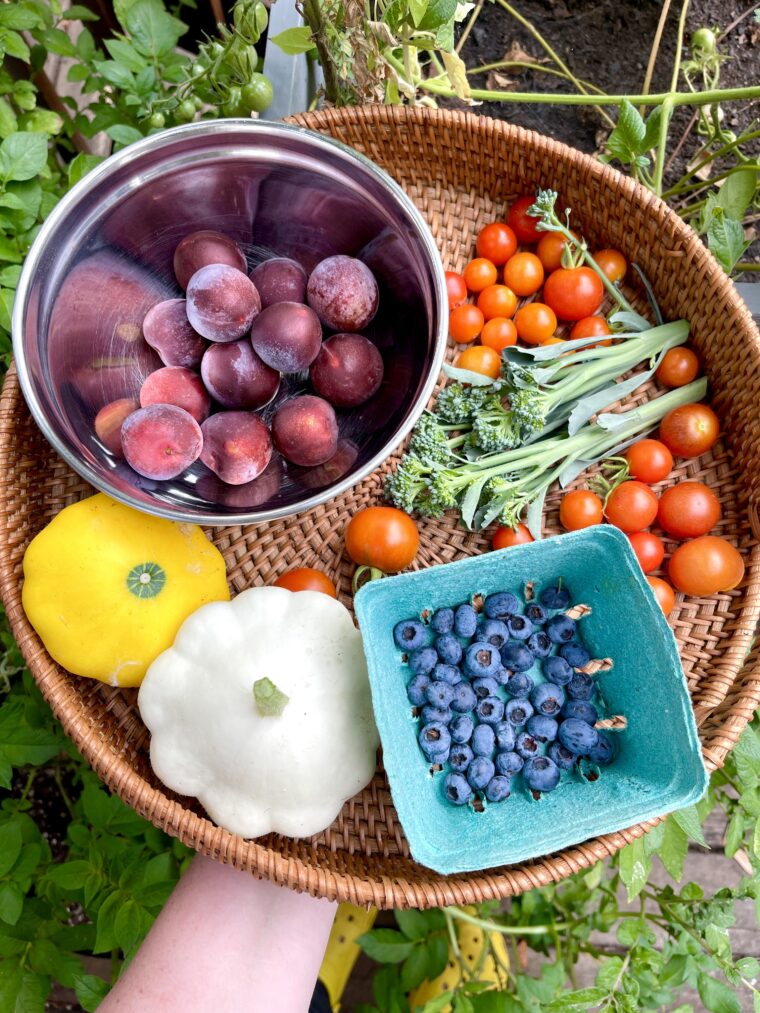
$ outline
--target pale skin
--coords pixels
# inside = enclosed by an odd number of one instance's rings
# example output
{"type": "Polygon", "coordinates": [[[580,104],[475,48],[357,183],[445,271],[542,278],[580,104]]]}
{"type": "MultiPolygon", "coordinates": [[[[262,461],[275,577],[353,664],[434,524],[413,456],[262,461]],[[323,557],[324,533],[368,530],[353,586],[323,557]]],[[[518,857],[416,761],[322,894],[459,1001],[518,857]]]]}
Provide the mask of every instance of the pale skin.
{"type": "Polygon", "coordinates": [[[280,887],[199,855],[194,858],[132,961],[98,1009],[100,1013],[208,1013],[212,1010],[254,1013],[307,1013],[337,905],[280,887]]]}

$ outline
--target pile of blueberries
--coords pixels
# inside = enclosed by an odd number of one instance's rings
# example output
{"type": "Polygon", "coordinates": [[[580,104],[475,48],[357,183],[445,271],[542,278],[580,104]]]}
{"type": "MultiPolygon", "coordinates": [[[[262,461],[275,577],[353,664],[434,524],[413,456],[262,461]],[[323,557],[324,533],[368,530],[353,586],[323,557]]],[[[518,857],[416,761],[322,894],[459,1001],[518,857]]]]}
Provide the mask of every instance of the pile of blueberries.
{"type": "Polygon", "coordinates": [[[426,624],[416,618],[403,621],[394,626],[394,643],[405,655],[412,675],[407,687],[407,696],[419,715],[418,743],[429,764],[449,768],[443,781],[445,798],[458,807],[475,801],[478,792],[492,803],[509,797],[514,776],[521,772],[525,786],[535,794],[552,791],[558,786],[562,770],[570,770],[582,756],[598,766],[611,763],[615,752],[610,738],[594,727],[600,716],[593,702],[596,690],[594,679],[580,670],[590,662],[590,654],[578,639],[576,622],[565,613],[570,604],[570,594],[560,581],[523,606],[514,593],[503,591],[486,596],[480,618],[471,603],[438,609],[426,624]],[[539,664],[545,681],[538,682],[530,672],[539,664]]]}

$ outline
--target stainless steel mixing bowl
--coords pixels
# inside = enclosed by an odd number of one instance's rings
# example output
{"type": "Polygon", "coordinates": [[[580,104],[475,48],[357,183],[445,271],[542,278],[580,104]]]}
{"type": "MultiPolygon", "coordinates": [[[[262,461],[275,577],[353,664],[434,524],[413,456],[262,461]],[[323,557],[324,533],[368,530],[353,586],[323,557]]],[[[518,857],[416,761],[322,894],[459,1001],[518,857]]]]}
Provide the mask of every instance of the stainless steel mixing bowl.
{"type": "MultiPolygon", "coordinates": [[[[372,162],[338,142],[299,128],[247,119],[192,123],[142,140],[106,160],[68,193],[47,219],[24,265],[13,313],[14,352],[22,390],[36,422],[59,454],[93,486],[140,510],[174,519],[210,524],[251,523],[289,515],[324,502],[366,477],[397,447],[421,413],[439,374],[445,348],[447,315],[444,273],[435,244],[423,219],[403,190],[372,162]],[[373,270],[380,287],[380,310],[365,332],[381,351],[386,369],[381,388],[371,400],[357,408],[338,412],[340,440],[335,458],[314,469],[295,468],[276,457],[261,477],[243,486],[225,486],[199,461],[176,480],[160,482],[143,478],[105,448],[96,437],[93,421],[99,407],[120,397],[135,397],[146,374],[161,365],[142,338],[141,325],[148,308],[160,299],[181,295],[172,270],[172,254],[180,238],[199,229],[215,229],[236,239],[248,254],[249,268],[274,253],[299,259],[308,271],[322,258],[339,252],[359,257],[373,270]]],[[[286,377],[277,398],[262,414],[268,419],[282,399],[308,388],[307,376],[286,377]]]]}

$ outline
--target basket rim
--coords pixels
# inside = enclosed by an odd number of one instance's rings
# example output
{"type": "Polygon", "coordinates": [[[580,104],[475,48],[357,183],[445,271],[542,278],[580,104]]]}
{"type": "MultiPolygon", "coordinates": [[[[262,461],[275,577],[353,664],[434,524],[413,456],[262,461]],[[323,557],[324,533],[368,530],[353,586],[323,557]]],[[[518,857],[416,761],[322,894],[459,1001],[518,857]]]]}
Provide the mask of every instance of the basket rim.
{"type": "MultiPolygon", "coordinates": [[[[416,882],[394,871],[358,876],[350,871],[350,860],[340,868],[319,861],[320,846],[314,846],[313,862],[234,835],[214,825],[209,818],[190,811],[144,780],[130,765],[116,743],[97,734],[92,725],[86,735],[71,729],[74,694],[70,676],[54,665],[23,612],[18,569],[9,560],[15,525],[6,508],[7,469],[0,469],[0,591],[14,635],[39,688],[79,750],[108,787],[123,798],[129,790],[129,803],[135,810],[200,852],[275,883],[328,899],[382,907],[427,907],[503,898],[561,879],[613,854],[660,823],[660,818],[515,866],[445,877],[428,871],[427,882],[416,882]],[[165,816],[159,821],[151,813],[151,801],[163,799],[165,816]]],[[[612,180],[630,197],[645,205],[667,208],[676,236],[694,255],[696,262],[718,272],[728,305],[746,316],[749,333],[760,354],[760,335],[738,293],[696,234],[658,198],[635,181],[589,156],[541,134],[464,111],[401,107],[369,106],[302,114],[289,120],[307,129],[328,130],[331,124],[368,122],[389,125],[405,122],[450,127],[470,125],[500,134],[509,142],[526,144],[537,151],[584,166],[593,178],[612,180]]],[[[721,743],[703,750],[708,771],[720,767],[760,702],[760,654],[748,654],[736,682],[740,689],[729,714],[715,716],[721,721],[721,743]]],[[[8,458],[14,416],[24,404],[14,366],[7,373],[0,403],[0,461],[8,458]]],[[[752,549],[751,565],[760,571],[760,546],[752,549]]]]}

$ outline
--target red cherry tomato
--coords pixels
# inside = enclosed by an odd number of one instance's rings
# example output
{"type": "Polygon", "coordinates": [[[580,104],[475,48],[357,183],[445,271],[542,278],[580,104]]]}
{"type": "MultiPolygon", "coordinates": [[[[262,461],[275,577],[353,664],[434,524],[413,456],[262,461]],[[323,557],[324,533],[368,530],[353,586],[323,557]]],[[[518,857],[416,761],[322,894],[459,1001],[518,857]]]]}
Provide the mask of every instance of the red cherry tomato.
{"type": "Polygon", "coordinates": [[[658,522],[665,531],[677,538],[694,538],[706,534],[714,528],[721,516],[721,506],[717,495],[708,487],[702,483],[685,481],[666,489],[661,495],[658,508],[658,522]]]}
{"type": "Polygon", "coordinates": [[[685,542],[676,549],[669,561],[668,574],[675,587],[687,595],[708,596],[732,589],[738,585],[744,576],[745,568],[743,560],[736,548],[724,539],[714,535],[705,535],[685,542]]]}
{"type": "Polygon", "coordinates": [[[479,293],[489,286],[496,283],[498,274],[496,267],[491,261],[481,257],[473,260],[468,263],[464,269],[463,276],[468,289],[472,292],[479,293]]]}
{"type": "Polygon", "coordinates": [[[455,342],[465,344],[474,341],[480,333],[484,324],[483,312],[476,306],[467,303],[452,310],[449,320],[449,333],[455,342]]]}
{"type": "Polygon", "coordinates": [[[649,576],[647,579],[663,612],[667,617],[675,606],[675,594],[671,585],[666,581],[660,578],[649,576]]]}
{"type": "Polygon", "coordinates": [[[658,569],[661,565],[664,557],[665,549],[663,541],[651,532],[641,531],[628,534],[631,545],[643,572],[648,573],[658,569]]]}
{"type": "Polygon", "coordinates": [[[525,544],[534,541],[533,537],[525,524],[519,523],[515,529],[504,526],[497,528],[493,536],[492,542],[492,546],[494,550],[510,547],[519,544],[525,544]]]}
{"type": "Polygon", "coordinates": [[[514,232],[508,225],[501,223],[493,223],[484,227],[477,236],[476,249],[479,256],[487,259],[497,266],[503,265],[517,251],[517,239],[514,232]]]}
{"type": "Polygon", "coordinates": [[[539,219],[527,214],[528,209],[535,203],[535,197],[528,194],[517,199],[510,208],[507,217],[507,223],[514,232],[519,243],[524,244],[537,243],[544,233],[536,228],[539,219]]]}
{"type": "Polygon", "coordinates": [[[500,353],[505,348],[515,345],[517,340],[517,331],[514,323],[511,319],[496,317],[487,321],[483,327],[480,338],[482,344],[500,353]]]}
{"type": "Polygon", "coordinates": [[[544,270],[540,260],[536,255],[528,252],[518,252],[504,265],[504,281],[513,291],[517,296],[528,296],[538,291],[544,280],[544,270]]]}
{"type": "Polygon", "coordinates": [[[626,450],[624,455],[628,461],[629,471],[632,477],[647,484],[651,484],[662,481],[670,474],[673,466],[673,457],[669,449],[660,441],[653,439],[644,439],[634,444],[626,450]]]}
{"type": "Polygon", "coordinates": [[[577,530],[601,523],[603,519],[603,503],[599,496],[589,490],[574,490],[564,496],[560,504],[560,521],[565,529],[569,531],[577,530]]]}
{"type": "MultiPolygon", "coordinates": [[[[582,338],[600,336],[606,336],[612,333],[610,328],[605,318],[598,315],[593,315],[588,317],[585,317],[575,323],[571,330],[570,335],[570,340],[582,338]]],[[[612,340],[607,340],[596,343],[601,346],[608,346],[612,344],[612,340]]],[[[586,347],[596,347],[594,344],[586,347]]]]}
{"type": "Polygon", "coordinates": [[[414,521],[404,512],[393,507],[373,506],[362,509],[356,513],[347,526],[345,537],[346,549],[349,556],[356,564],[374,567],[388,573],[395,573],[409,566],[416,556],[419,546],[419,534],[414,521]]]}
{"type": "Polygon", "coordinates": [[[667,350],[656,372],[657,379],[665,386],[669,388],[677,388],[693,381],[699,373],[699,361],[696,355],[691,349],[680,346],[667,350]]]}
{"type": "Polygon", "coordinates": [[[595,271],[588,267],[583,266],[567,269],[561,268],[551,273],[546,280],[543,293],[544,300],[555,312],[560,320],[577,321],[594,314],[602,302],[604,293],[603,283],[595,271]]]}
{"type": "Polygon", "coordinates": [[[466,303],[468,296],[467,287],[463,276],[455,272],[446,271],[445,273],[448,301],[449,309],[452,310],[466,303]]]}
{"type": "Polygon", "coordinates": [[[337,598],[337,590],[332,580],[324,572],[311,568],[303,567],[284,572],[274,583],[274,586],[284,588],[293,592],[306,591],[314,591],[323,593],[333,598],[337,598]]]}
{"type": "Polygon", "coordinates": [[[720,428],[718,417],[708,405],[696,403],[681,406],[670,411],[662,420],[659,433],[661,441],[669,448],[674,455],[689,458],[698,456],[710,449],[718,439],[720,428]]]}
{"type": "Polygon", "coordinates": [[[612,283],[622,280],[624,278],[627,268],[627,263],[625,257],[618,251],[614,249],[604,249],[593,254],[593,258],[597,264],[612,283]]]}
{"type": "Polygon", "coordinates": [[[657,517],[658,501],[656,495],[649,487],[638,481],[625,481],[614,489],[607,499],[604,511],[608,521],[626,533],[640,531],[649,526],[657,517]]]}

